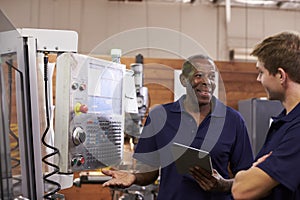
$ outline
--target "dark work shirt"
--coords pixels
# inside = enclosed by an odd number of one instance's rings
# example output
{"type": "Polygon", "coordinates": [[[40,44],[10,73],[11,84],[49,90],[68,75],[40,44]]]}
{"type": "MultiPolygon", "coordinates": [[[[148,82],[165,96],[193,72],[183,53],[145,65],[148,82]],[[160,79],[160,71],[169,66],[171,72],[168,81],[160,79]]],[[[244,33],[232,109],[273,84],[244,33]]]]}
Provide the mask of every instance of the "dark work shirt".
{"type": "MultiPolygon", "coordinates": [[[[171,143],[176,142],[191,146],[200,149],[205,138],[211,125],[212,118],[220,119],[224,119],[219,135],[208,149],[211,155],[213,168],[217,170],[224,178],[229,178],[228,168],[229,162],[232,173],[235,174],[240,170],[247,169],[253,164],[253,157],[246,127],[244,121],[238,112],[226,106],[215,98],[213,98],[214,106],[213,112],[206,117],[198,127],[194,119],[191,115],[184,111],[183,104],[183,100],[186,96],[182,96],[178,101],[164,105],[158,106],[151,110],[147,119],[133,157],[147,164],[161,168],[158,200],[180,200],[184,199],[193,200],[202,200],[219,199],[221,200],[232,199],[230,192],[226,193],[210,192],[205,192],[189,174],[181,175],[177,173],[171,150],[171,143]],[[219,112],[223,108],[224,112],[219,112]]],[[[213,122],[219,124],[218,119],[213,122]]],[[[213,140],[214,138],[207,138],[213,140]]]]}
{"type": "Polygon", "coordinates": [[[269,196],[264,199],[281,200],[300,200],[300,175],[299,171],[300,163],[300,104],[298,104],[287,116],[285,109],[278,117],[274,118],[270,128],[267,135],[266,140],[260,152],[258,153],[257,158],[258,158],[272,151],[272,155],[265,160],[265,161],[258,165],[258,167],[267,173],[267,174],[280,183],[279,185],[274,188],[269,196]]]}

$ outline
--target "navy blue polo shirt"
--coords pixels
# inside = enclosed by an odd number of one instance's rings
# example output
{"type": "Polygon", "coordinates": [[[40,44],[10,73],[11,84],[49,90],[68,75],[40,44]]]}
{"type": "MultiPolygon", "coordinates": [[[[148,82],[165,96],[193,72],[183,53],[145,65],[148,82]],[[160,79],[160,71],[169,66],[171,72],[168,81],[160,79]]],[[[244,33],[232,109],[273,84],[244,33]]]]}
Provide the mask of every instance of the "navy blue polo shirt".
{"type": "Polygon", "coordinates": [[[224,125],[220,135],[210,152],[212,159],[213,168],[217,170],[224,178],[229,178],[228,167],[229,166],[234,175],[240,170],[248,169],[253,164],[253,157],[246,127],[244,121],[239,113],[233,109],[226,106],[214,97],[213,100],[214,104],[213,112],[206,117],[198,127],[194,119],[191,115],[184,111],[183,105],[184,95],[178,101],[171,103],[158,106],[151,110],[147,119],[133,156],[138,160],[149,165],[161,168],[158,200],[180,200],[184,199],[195,200],[219,199],[221,200],[232,199],[231,193],[205,192],[190,175],[181,175],[177,173],[171,150],[171,143],[176,142],[188,145],[200,149],[205,137],[213,117],[225,117],[224,125]],[[218,111],[219,108],[225,108],[223,113],[218,111]]]}
{"type": "Polygon", "coordinates": [[[266,140],[261,150],[257,156],[258,158],[272,151],[271,156],[267,158],[264,162],[257,166],[264,171],[270,176],[280,183],[280,184],[273,189],[272,192],[266,199],[279,200],[300,200],[300,175],[299,171],[300,163],[300,102],[287,116],[285,109],[278,117],[274,118],[267,135],[266,140]]]}

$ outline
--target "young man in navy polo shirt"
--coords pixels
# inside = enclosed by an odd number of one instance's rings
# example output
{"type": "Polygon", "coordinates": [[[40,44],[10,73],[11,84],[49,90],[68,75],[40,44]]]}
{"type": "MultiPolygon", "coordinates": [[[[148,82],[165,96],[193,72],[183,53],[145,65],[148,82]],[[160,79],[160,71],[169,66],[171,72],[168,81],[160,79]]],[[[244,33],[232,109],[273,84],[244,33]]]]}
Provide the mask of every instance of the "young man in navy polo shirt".
{"type": "Polygon", "coordinates": [[[235,199],[247,199],[296,200],[300,200],[300,175],[299,171],[300,163],[300,72],[300,38],[299,33],[291,32],[283,32],[276,35],[266,38],[254,48],[252,55],[258,57],[257,67],[259,74],[257,78],[264,87],[270,100],[279,100],[285,108],[281,114],[274,119],[268,132],[266,140],[261,150],[257,156],[257,160],[250,169],[237,173],[232,189],[233,194],[235,199]]]}
{"type": "Polygon", "coordinates": [[[217,200],[223,200],[232,199],[230,191],[232,182],[227,181],[219,176],[229,179],[231,172],[234,176],[238,171],[249,168],[253,162],[253,157],[246,127],[243,120],[238,112],[226,106],[213,96],[215,85],[215,79],[216,67],[213,61],[209,57],[201,55],[191,57],[184,63],[180,80],[182,84],[186,89],[186,95],[183,95],[178,101],[158,106],[152,109],[147,119],[140,138],[134,153],[134,158],[147,165],[152,167],[152,171],[145,168],[138,168],[139,172],[133,173],[121,171],[107,170],[103,170],[103,173],[112,177],[112,179],[102,185],[105,186],[113,186],[128,187],[133,184],[142,185],[152,184],[158,177],[160,169],[160,182],[157,200],[206,200],[210,199],[217,200]],[[197,177],[197,171],[202,169],[198,167],[194,167],[189,173],[183,174],[178,174],[172,153],[172,147],[173,141],[199,149],[203,149],[209,151],[212,159],[212,167],[217,170],[219,174],[214,174],[214,179],[208,181],[204,186],[201,177],[197,177]]]}

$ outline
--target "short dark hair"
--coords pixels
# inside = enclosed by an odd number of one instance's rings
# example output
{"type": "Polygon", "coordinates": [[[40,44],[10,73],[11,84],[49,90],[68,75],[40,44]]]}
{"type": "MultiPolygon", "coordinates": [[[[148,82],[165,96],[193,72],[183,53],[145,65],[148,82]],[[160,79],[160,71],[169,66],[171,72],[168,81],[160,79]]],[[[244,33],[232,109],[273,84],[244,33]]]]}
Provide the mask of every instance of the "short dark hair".
{"type": "Polygon", "coordinates": [[[214,62],[209,56],[200,54],[199,55],[195,55],[188,58],[186,60],[183,64],[182,69],[182,74],[186,77],[188,77],[191,72],[195,70],[195,67],[198,65],[194,63],[196,62],[194,61],[199,60],[205,60],[209,61],[212,65],[213,66],[216,68],[216,66],[214,62]]]}
{"type": "Polygon", "coordinates": [[[264,63],[264,67],[268,70],[270,74],[275,75],[278,71],[279,67],[283,68],[289,76],[291,80],[295,82],[300,83],[300,42],[300,38],[299,33],[290,31],[285,31],[272,36],[266,38],[261,42],[255,46],[253,52],[252,50],[251,55],[256,56],[260,62],[264,63]]]}

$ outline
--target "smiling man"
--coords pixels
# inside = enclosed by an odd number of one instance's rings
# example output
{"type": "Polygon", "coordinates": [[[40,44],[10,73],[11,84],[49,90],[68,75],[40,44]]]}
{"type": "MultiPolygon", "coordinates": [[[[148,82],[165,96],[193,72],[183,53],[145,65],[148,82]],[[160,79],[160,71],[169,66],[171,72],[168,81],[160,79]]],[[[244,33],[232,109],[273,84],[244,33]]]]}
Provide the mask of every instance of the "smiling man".
{"type": "Polygon", "coordinates": [[[107,170],[103,170],[103,173],[112,177],[112,179],[102,185],[107,186],[129,187],[133,184],[146,185],[154,182],[160,174],[160,182],[157,200],[204,200],[213,199],[226,200],[232,199],[230,191],[232,182],[224,180],[229,179],[231,173],[234,175],[239,171],[250,167],[253,161],[252,152],[245,124],[239,113],[230,107],[226,106],[213,95],[215,88],[215,79],[216,67],[212,59],[203,55],[197,55],[189,58],[184,62],[180,79],[181,83],[186,89],[186,95],[183,95],[178,101],[158,106],[152,109],[149,114],[135,150],[134,158],[146,165],[149,170],[145,170],[146,168],[138,167],[138,172],[132,173],[121,171],[107,170]],[[224,179],[217,174],[210,174],[203,169],[197,166],[192,167],[189,174],[179,174],[176,168],[175,159],[172,154],[171,147],[174,142],[199,149],[203,149],[210,152],[213,168],[217,170],[224,179]]]}
{"type": "Polygon", "coordinates": [[[266,38],[254,48],[252,55],[258,58],[257,66],[258,74],[257,80],[262,84],[270,100],[279,100],[285,108],[280,115],[274,118],[261,151],[258,153],[256,161],[250,169],[237,173],[235,180],[232,187],[232,192],[235,199],[256,199],[285,200],[300,200],[300,175],[299,171],[300,161],[300,84],[300,38],[299,33],[293,32],[283,32],[276,35],[266,38]]]}

